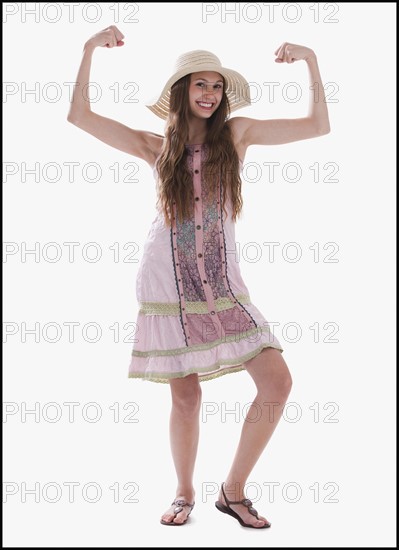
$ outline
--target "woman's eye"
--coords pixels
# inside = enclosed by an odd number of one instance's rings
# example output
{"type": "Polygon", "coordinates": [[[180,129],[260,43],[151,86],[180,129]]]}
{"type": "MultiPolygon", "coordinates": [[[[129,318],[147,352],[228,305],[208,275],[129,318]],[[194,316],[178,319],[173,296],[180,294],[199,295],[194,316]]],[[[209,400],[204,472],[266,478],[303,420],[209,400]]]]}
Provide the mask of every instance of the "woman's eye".
{"type": "MultiPolygon", "coordinates": [[[[214,85],[214,88],[216,89],[220,89],[223,87],[221,86],[223,85],[218,84],[214,85]]],[[[205,87],[205,83],[197,83],[197,86],[201,87],[205,87]]]]}

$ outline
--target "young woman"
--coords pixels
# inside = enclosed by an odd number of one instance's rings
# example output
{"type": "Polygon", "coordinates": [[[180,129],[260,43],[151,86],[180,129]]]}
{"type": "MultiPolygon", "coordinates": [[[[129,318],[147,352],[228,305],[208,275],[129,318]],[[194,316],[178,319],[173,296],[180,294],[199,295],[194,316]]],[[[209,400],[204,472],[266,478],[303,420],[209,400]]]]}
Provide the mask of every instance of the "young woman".
{"type": "Polygon", "coordinates": [[[305,61],[308,67],[312,93],[307,117],[292,119],[259,120],[243,117],[230,117],[230,113],[250,103],[249,85],[241,74],[224,67],[213,53],[201,50],[187,52],[178,58],[175,71],[164,87],[158,101],[147,107],[166,122],[165,136],[131,128],[91,111],[90,104],[80,92],[89,81],[92,55],[95,48],[122,46],[124,37],[117,27],[111,26],[96,34],[86,42],[67,121],[114,147],[144,160],[153,168],[157,184],[157,215],[151,226],[145,245],[136,284],[137,297],[140,305],[137,321],[138,342],[134,345],[128,377],[170,384],[171,393],[170,440],[177,477],[176,495],[171,507],[162,515],[161,524],[175,526],[186,524],[195,502],[193,475],[198,443],[201,382],[244,369],[254,380],[257,392],[247,418],[257,417],[260,406],[263,412],[258,422],[244,422],[236,455],[215,504],[218,510],[235,518],[245,527],[266,528],[272,524],[253,508],[250,500],[245,498],[244,489],[248,477],[268,442],[280,418],[292,385],[290,373],[282,355],[283,349],[262,314],[251,301],[236,259],[234,226],[242,208],[240,172],[247,148],[252,145],[274,145],[317,137],[330,132],[327,108],[315,53],[307,47],[285,43],[275,52],[277,62],[305,61]],[[318,99],[313,95],[316,88],[319,93],[318,99]],[[267,407],[272,402],[279,406],[267,407]]]}

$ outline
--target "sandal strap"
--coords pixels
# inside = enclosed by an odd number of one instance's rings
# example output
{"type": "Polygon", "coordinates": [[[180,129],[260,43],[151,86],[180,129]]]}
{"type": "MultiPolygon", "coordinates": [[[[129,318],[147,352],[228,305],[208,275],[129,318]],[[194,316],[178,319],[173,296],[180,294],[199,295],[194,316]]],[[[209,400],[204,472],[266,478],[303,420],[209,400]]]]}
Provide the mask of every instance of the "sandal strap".
{"type": "Polygon", "coordinates": [[[184,499],[175,499],[172,503],[172,505],[183,506],[188,506],[191,508],[193,508],[195,504],[195,502],[191,504],[189,503],[184,499]]]}
{"type": "Polygon", "coordinates": [[[253,504],[250,499],[246,498],[236,501],[229,500],[226,495],[224,489],[224,481],[221,486],[223,495],[226,503],[229,508],[231,503],[232,504],[241,504],[247,507],[249,512],[250,513],[255,516],[259,519],[257,510],[251,505],[253,504]]]}
{"type": "Polygon", "coordinates": [[[193,504],[188,503],[185,499],[175,499],[172,503],[172,505],[175,505],[174,512],[175,516],[183,510],[183,507],[187,506],[190,507],[190,511],[188,515],[190,514],[195,504],[195,502],[191,503],[193,504]]]}

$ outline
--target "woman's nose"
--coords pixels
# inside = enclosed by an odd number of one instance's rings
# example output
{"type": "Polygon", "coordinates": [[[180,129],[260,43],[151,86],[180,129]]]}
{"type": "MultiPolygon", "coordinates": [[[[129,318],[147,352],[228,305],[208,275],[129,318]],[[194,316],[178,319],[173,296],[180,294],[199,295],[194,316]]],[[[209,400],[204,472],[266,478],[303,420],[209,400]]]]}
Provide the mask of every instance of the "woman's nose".
{"type": "Polygon", "coordinates": [[[210,97],[214,98],[215,96],[215,92],[212,86],[210,85],[203,89],[202,94],[204,98],[210,98],[210,97]]]}

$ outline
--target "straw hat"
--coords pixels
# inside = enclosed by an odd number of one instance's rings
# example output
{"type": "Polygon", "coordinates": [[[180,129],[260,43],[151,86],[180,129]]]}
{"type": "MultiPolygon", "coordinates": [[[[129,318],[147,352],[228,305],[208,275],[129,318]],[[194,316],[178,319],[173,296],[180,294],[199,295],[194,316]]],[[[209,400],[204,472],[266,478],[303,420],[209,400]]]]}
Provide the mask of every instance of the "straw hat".
{"type": "Polygon", "coordinates": [[[195,50],[183,54],[179,56],[176,62],[174,74],[169,79],[165,85],[158,99],[155,103],[146,105],[150,110],[162,119],[166,120],[169,112],[169,107],[170,91],[173,84],[183,77],[191,73],[203,71],[214,71],[219,73],[225,78],[226,84],[225,90],[228,98],[231,112],[251,104],[251,100],[249,90],[249,84],[243,76],[234,70],[222,67],[221,63],[217,56],[208,51],[202,50],[195,50]]]}

